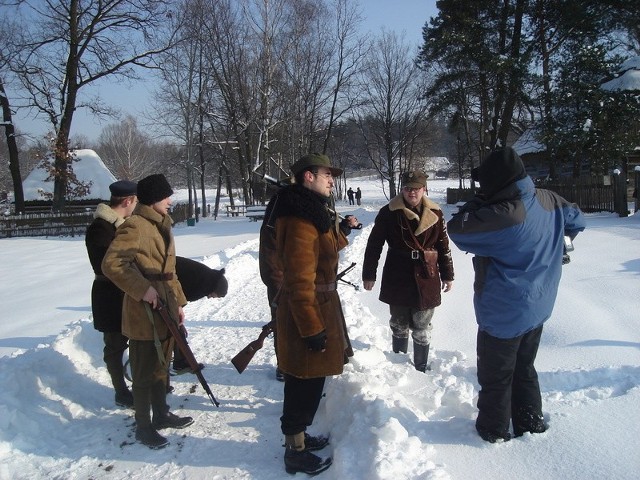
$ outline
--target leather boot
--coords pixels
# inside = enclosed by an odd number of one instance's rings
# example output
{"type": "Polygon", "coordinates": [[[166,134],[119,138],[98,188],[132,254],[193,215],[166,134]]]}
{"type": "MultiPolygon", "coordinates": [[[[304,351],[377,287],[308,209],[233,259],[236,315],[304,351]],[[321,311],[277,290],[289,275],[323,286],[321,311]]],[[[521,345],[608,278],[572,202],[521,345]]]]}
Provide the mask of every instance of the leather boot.
{"type": "Polygon", "coordinates": [[[293,474],[301,472],[311,475],[315,475],[320,473],[329,468],[332,462],[332,458],[328,457],[324,459],[312,453],[305,449],[305,433],[301,431],[298,435],[285,435],[285,450],[284,461],[286,473],[293,474]]]}
{"type": "Polygon", "coordinates": [[[392,349],[394,353],[407,353],[408,347],[408,337],[403,338],[392,335],[392,349]]]}
{"type": "Polygon", "coordinates": [[[416,370],[423,372],[430,370],[430,366],[428,365],[428,361],[429,345],[420,345],[415,343],[413,344],[414,350],[414,365],[416,370]]]}

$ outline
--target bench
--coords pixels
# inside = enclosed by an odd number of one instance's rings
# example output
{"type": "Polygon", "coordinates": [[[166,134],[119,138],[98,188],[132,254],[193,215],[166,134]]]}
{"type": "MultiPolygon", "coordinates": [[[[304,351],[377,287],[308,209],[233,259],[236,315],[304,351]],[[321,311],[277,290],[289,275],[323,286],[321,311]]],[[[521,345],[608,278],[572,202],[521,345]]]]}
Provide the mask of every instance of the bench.
{"type": "Polygon", "coordinates": [[[266,209],[266,205],[254,205],[246,207],[246,216],[252,221],[260,221],[264,219],[266,209]]]}
{"type": "Polygon", "coordinates": [[[235,205],[226,205],[226,207],[227,217],[231,216],[236,217],[240,215],[245,215],[246,210],[246,206],[243,204],[237,204],[235,205]]]}

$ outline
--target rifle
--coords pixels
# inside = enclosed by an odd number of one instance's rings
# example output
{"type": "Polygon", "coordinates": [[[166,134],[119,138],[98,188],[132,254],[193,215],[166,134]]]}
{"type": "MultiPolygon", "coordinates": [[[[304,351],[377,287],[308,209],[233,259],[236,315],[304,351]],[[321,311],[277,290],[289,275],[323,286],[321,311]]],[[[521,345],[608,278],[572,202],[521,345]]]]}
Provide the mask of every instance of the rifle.
{"type": "Polygon", "coordinates": [[[336,279],[336,280],[352,286],[354,287],[356,291],[359,291],[359,286],[355,284],[344,279],[343,277],[356,266],[356,262],[352,262],[349,266],[337,274],[336,279]]]}
{"type": "Polygon", "coordinates": [[[272,321],[262,327],[262,330],[258,338],[250,343],[241,351],[237,355],[232,358],[231,362],[240,374],[245,370],[257,351],[261,349],[267,336],[271,334],[274,330],[275,321],[272,321]]]}
{"type": "Polygon", "coordinates": [[[192,371],[197,377],[199,381],[212,403],[217,407],[219,407],[219,403],[214,396],[207,382],[202,373],[202,368],[198,363],[182,332],[180,330],[177,323],[170,317],[166,306],[162,300],[158,297],[158,305],[157,309],[162,319],[165,323],[176,343],[176,344],[184,356],[192,371]]]}

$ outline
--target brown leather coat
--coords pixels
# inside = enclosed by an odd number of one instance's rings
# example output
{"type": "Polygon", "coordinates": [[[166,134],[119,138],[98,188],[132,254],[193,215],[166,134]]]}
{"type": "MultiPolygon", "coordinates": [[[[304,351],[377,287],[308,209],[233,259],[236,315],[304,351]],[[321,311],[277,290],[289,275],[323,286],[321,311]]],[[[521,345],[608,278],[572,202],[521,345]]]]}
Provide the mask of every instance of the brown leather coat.
{"type": "MultiPolygon", "coordinates": [[[[178,321],[178,307],[188,303],[176,275],[175,243],[171,229],[172,220],[168,215],[161,215],[150,207],[139,203],[131,216],[118,230],[102,262],[102,272],[125,293],[122,309],[122,333],[133,340],[154,340],[154,326],[150,321],[142,299],[149,286],[153,286],[167,306],[171,317],[178,321]],[[158,274],[173,274],[171,280],[150,279],[144,275],[158,276],[158,274]]],[[[159,337],[162,341],[170,335],[159,315],[154,311],[154,323],[159,337]]]]}
{"type": "Polygon", "coordinates": [[[340,250],[348,244],[346,237],[329,217],[324,199],[304,187],[293,185],[282,190],[276,215],[276,250],[283,269],[283,286],[277,301],[277,345],[279,368],[284,372],[299,378],[313,378],[339,374],[343,372],[343,366],[353,354],[339,297],[336,287],[336,276],[340,250]],[[303,338],[316,335],[324,330],[327,335],[326,352],[310,351],[303,338]]]}
{"type": "Polygon", "coordinates": [[[441,304],[441,281],[454,281],[454,271],[450,248],[442,212],[438,205],[425,196],[422,200],[422,210],[420,216],[405,206],[402,195],[398,195],[391,200],[389,204],[381,209],[377,216],[366,247],[362,275],[363,280],[376,281],[378,263],[385,241],[389,247],[383,269],[380,296],[381,301],[390,305],[405,306],[424,310],[436,307],[441,304]],[[421,260],[421,248],[435,250],[437,254],[437,263],[434,275],[429,275],[421,260]],[[416,259],[412,258],[412,250],[418,252],[413,255],[416,259]],[[411,231],[419,244],[413,238],[411,231]]]}

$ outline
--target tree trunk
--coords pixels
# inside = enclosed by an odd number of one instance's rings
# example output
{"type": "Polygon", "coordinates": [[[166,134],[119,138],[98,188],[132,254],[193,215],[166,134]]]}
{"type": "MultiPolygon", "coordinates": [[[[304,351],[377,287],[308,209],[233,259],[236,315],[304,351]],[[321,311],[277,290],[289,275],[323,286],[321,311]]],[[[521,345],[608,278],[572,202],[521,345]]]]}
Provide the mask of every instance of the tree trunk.
{"type": "Polygon", "coordinates": [[[0,79],[0,104],[2,108],[3,116],[3,124],[5,128],[5,132],[9,155],[9,164],[13,185],[14,193],[15,211],[20,212],[24,211],[24,197],[21,178],[19,160],[18,149],[15,136],[15,128],[12,122],[12,116],[8,98],[5,91],[2,79],[0,79]]]}

